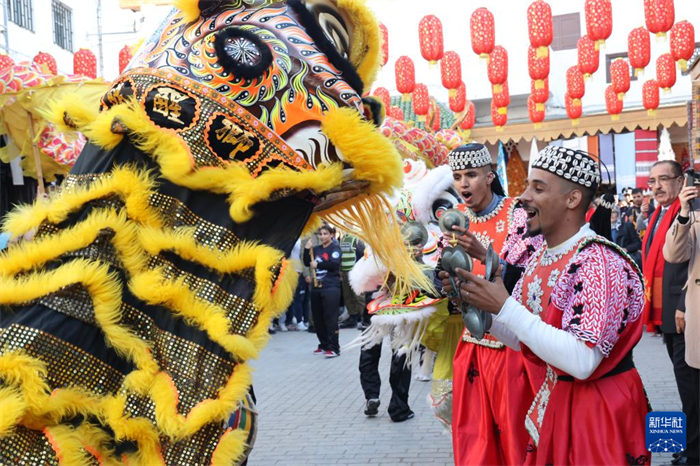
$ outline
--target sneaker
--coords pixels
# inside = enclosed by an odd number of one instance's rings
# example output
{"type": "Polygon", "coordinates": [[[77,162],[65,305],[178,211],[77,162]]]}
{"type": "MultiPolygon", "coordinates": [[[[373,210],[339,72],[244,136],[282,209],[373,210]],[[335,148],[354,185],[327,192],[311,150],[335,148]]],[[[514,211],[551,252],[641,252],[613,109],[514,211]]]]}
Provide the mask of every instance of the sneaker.
{"type": "Polygon", "coordinates": [[[415,378],[417,381],[426,382],[430,381],[431,380],[431,376],[423,374],[417,374],[415,378]]]}
{"type": "Polygon", "coordinates": [[[363,322],[359,322],[357,325],[357,329],[361,331],[363,331],[369,328],[369,324],[367,324],[363,322]]]}
{"type": "Polygon", "coordinates": [[[279,324],[279,331],[283,332],[287,332],[289,330],[285,323],[281,322],[279,324]]]}
{"type": "Polygon", "coordinates": [[[269,328],[269,334],[276,334],[276,330],[274,325],[271,325],[269,328]]]}
{"type": "Polygon", "coordinates": [[[319,354],[319,355],[324,353],[325,351],[320,348],[318,348],[313,351],[313,354],[319,354]]]}
{"type": "Polygon", "coordinates": [[[342,322],[339,323],[339,328],[343,329],[348,328],[355,328],[357,325],[357,319],[352,316],[342,322]]]}
{"type": "Polygon", "coordinates": [[[376,416],[378,413],[378,408],[380,405],[380,400],[375,398],[366,401],[366,408],[365,406],[364,414],[371,417],[372,416],[376,416]]]}
{"type": "Polygon", "coordinates": [[[301,322],[296,325],[296,330],[299,331],[304,331],[308,330],[308,327],[302,322],[301,322]]]}
{"type": "Polygon", "coordinates": [[[326,358],[335,358],[339,356],[340,354],[334,351],[328,350],[324,352],[325,359],[326,358]]]}
{"type": "Polygon", "coordinates": [[[410,411],[407,415],[399,417],[393,418],[392,419],[393,422],[403,422],[410,419],[414,418],[415,416],[414,412],[410,411]]]}

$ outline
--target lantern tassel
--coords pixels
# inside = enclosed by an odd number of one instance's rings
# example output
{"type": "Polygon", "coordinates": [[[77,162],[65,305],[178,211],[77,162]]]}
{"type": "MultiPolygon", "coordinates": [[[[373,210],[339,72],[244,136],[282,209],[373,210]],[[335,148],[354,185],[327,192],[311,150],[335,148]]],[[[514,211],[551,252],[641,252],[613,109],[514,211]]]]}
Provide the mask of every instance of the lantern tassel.
{"type": "Polygon", "coordinates": [[[572,106],[578,107],[581,106],[581,99],[572,99],[572,106]]]}
{"type": "Polygon", "coordinates": [[[494,94],[498,94],[502,92],[503,86],[500,84],[494,84],[492,88],[493,95],[494,94]]]}
{"type": "Polygon", "coordinates": [[[410,93],[403,93],[401,97],[401,100],[404,102],[408,102],[411,100],[411,96],[410,93]]]}
{"type": "Polygon", "coordinates": [[[670,95],[672,92],[671,88],[663,88],[663,91],[664,95],[670,95]]]}
{"type": "Polygon", "coordinates": [[[534,124],[534,129],[540,129],[542,128],[542,124],[538,122],[534,124]]]}
{"type": "Polygon", "coordinates": [[[479,55],[481,60],[484,61],[488,62],[490,55],[486,53],[483,53],[479,55]]]}
{"type": "Polygon", "coordinates": [[[678,62],[678,64],[682,72],[685,72],[687,69],[687,60],[683,59],[679,59],[678,62]]]}
{"type": "Polygon", "coordinates": [[[654,117],[656,116],[656,112],[655,109],[648,109],[647,112],[648,116],[654,117]]]}
{"type": "Polygon", "coordinates": [[[496,129],[497,132],[503,132],[504,130],[503,126],[497,126],[496,129]]]}
{"type": "Polygon", "coordinates": [[[634,72],[635,77],[638,77],[643,76],[644,72],[644,68],[636,68],[635,67],[634,72]]]}
{"type": "Polygon", "coordinates": [[[535,106],[536,110],[539,111],[543,111],[545,109],[545,105],[542,103],[536,103],[535,106]]]}
{"type": "Polygon", "coordinates": [[[467,141],[471,133],[471,130],[462,130],[461,133],[462,136],[465,141],[467,141]]]}
{"type": "Polygon", "coordinates": [[[656,42],[659,42],[666,41],[667,37],[665,32],[659,32],[657,33],[656,34],[656,42]]]}
{"type": "Polygon", "coordinates": [[[615,114],[611,115],[611,121],[616,121],[620,119],[620,115],[619,114],[615,114]]]}
{"type": "Polygon", "coordinates": [[[583,75],[584,79],[584,82],[587,82],[592,79],[592,75],[588,73],[587,73],[583,75]]]}
{"type": "Polygon", "coordinates": [[[418,115],[417,118],[419,122],[425,122],[426,120],[426,115],[418,115]]]}
{"type": "Polygon", "coordinates": [[[542,59],[540,58],[545,58],[549,56],[549,47],[547,46],[542,46],[537,48],[536,57],[542,59]]]}
{"type": "Polygon", "coordinates": [[[544,80],[535,80],[535,89],[544,89],[545,85],[544,80]]]}
{"type": "Polygon", "coordinates": [[[500,107],[497,109],[497,113],[500,115],[504,115],[507,114],[507,107],[500,107]]]}
{"type": "Polygon", "coordinates": [[[449,88],[448,93],[449,98],[455,98],[457,94],[457,89],[450,89],[449,88]]]}
{"type": "Polygon", "coordinates": [[[579,122],[579,119],[577,118],[571,120],[572,126],[578,126],[579,122]]]}
{"type": "Polygon", "coordinates": [[[622,101],[623,100],[624,100],[625,93],[623,92],[621,92],[617,94],[618,100],[622,101]]]}

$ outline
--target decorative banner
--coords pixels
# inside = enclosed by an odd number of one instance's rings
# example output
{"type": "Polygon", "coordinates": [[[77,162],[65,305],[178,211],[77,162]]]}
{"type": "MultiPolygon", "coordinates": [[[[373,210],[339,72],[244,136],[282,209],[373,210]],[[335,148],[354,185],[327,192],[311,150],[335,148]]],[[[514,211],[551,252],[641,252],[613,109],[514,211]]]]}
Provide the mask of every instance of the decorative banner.
{"type": "Polygon", "coordinates": [[[635,142],[635,162],[636,186],[641,187],[648,186],[648,181],[651,168],[656,161],[660,151],[657,148],[658,141],[656,129],[650,130],[639,130],[634,130],[635,142]]]}
{"type": "Polygon", "coordinates": [[[457,88],[454,96],[449,96],[449,106],[452,111],[456,113],[460,113],[464,110],[466,103],[466,87],[464,82],[460,82],[457,88]]]}
{"type": "Polygon", "coordinates": [[[678,63],[682,71],[686,71],[687,67],[687,62],[693,55],[695,48],[695,37],[694,28],[692,24],[685,20],[672,25],[670,36],[670,46],[671,54],[678,63]]]}
{"type": "Polygon", "coordinates": [[[647,111],[650,116],[654,116],[655,112],[659,105],[660,99],[660,89],[657,81],[653,79],[650,79],[643,84],[642,92],[643,96],[643,103],[644,107],[647,111]]]}
{"type": "Polygon", "coordinates": [[[666,53],[658,56],[656,63],[656,79],[659,85],[664,91],[668,93],[676,82],[676,72],[675,61],[670,53],[666,53]]]}
{"type": "Polygon", "coordinates": [[[586,0],[585,5],[585,18],[587,35],[595,42],[595,50],[599,50],[599,46],[605,43],[612,33],[612,8],[610,0],[586,0]]]}
{"type": "Polygon", "coordinates": [[[428,89],[426,85],[422,84],[416,84],[414,90],[412,94],[412,100],[414,113],[417,115],[418,121],[425,122],[427,114],[429,109],[430,103],[430,98],[428,89]]]}
{"type": "Polygon", "coordinates": [[[578,50],[578,65],[586,80],[590,78],[599,68],[599,52],[594,41],[589,36],[585,35],[578,40],[577,48],[578,50]]]}
{"type": "Polygon", "coordinates": [[[582,114],[582,107],[580,99],[574,99],[567,93],[565,96],[565,107],[567,115],[572,121],[572,125],[577,125],[582,114]]]}
{"type": "Polygon", "coordinates": [[[386,111],[389,109],[391,105],[390,100],[391,100],[389,91],[386,88],[382,87],[378,87],[378,88],[374,90],[373,95],[377,97],[383,102],[386,111]]]}
{"type": "Polygon", "coordinates": [[[628,56],[630,64],[634,69],[634,72],[636,77],[642,74],[645,67],[649,64],[651,56],[650,51],[650,44],[649,31],[643,27],[639,27],[632,30],[628,36],[628,56]]]}
{"type": "Polygon", "coordinates": [[[510,103],[510,97],[509,93],[508,82],[507,81],[500,86],[500,90],[496,91],[496,86],[492,86],[492,98],[494,103],[498,109],[499,113],[507,113],[507,108],[510,103]]]}
{"type": "Polygon", "coordinates": [[[547,79],[550,71],[550,59],[549,54],[541,57],[538,56],[538,49],[532,46],[529,46],[528,51],[528,69],[529,75],[532,80],[542,80],[547,79]]]}
{"type": "Polygon", "coordinates": [[[451,97],[455,95],[458,87],[462,81],[461,68],[461,61],[459,55],[453,51],[447,51],[444,55],[440,62],[441,79],[443,87],[449,90],[449,96],[451,97]]]}
{"type": "Polygon", "coordinates": [[[531,81],[531,85],[530,89],[533,100],[538,106],[538,110],[544,110],[544,105],[547,101],[549,96],[548,79],[540,81],[531,81]]]}
{"type": "Polygon", "coordinates": [[[58,72],[57,65],[55,58],[50,54],[45,52],[40,52],[33,58],[33,64],[38,65],[40,70],[44,64],[49,73],[55,76],[58,72]]]}
{"type": "Polygon", "coordinates": [[[623,58],[619,58],[610,63],[610,68],[611,84],[621,101],[624,97],[625,93],[629,91],[631,78],[630,77],[630,66],[623,58]]]}
{"type": "Polygon", "coordinates": [[[566,80],[567,92],[572,99],[579,100],[585,95],[585,85],[584,81],[583,74],[579,67],[575,65],[567,69],[566,80]]]}
{"type": "Polygon", "coordinates": [[[506,166],[507,162],[507,158],[504,147],[502,142],[499,141],[499,145],[497,163],[497,173],[502,186],[504,190],[506,196],[508,196],[508,185],[507,170],[506,166]]]}
{"type": "Polygon", "coordinates": [[[495,24],[493,14],[487,9],[482,7],[477,9],[472,13],[470,21],[470,27],[472,50],[482,58],[487,58],[494,48],[495,42],[495,24]]]}
{"type": "Polygon", "coordinates": [[[73,73],[76,75],[80,75],[89,77],[96,80],[97,74],[97,61],[93,52],[88,49],[80,48],[73,56],[73,73]]]}
{"type": "Polygon", "coordinates": [[[389,41],[388,30],[386,26],[382,23],[379,25],[382,37],[382,60],[381,67],[385,66],[388,61],[389,55],[389,41]]]}
{"type": "MultiPolygon", "coordinates": [[[[499,45],[494,47],[488,59],[488,78],[491,84],[495,86],[503,85],[507,81],[508,75],[508,54],[505,48],[499,45]]],[[[494,91],[499,92],[500,90],[497,86],[494,91]]]]}
{"type": "Polygon", "coordinates": [[[396,119],[397,120],[404,120],[404,114],[402,109],[396,106],[391,106],[388,111],[388,115],[392,118],[396,119]]]}
{"type": "Polygon", "coordinates": [[[407,101],[410,99],[410,94],[414,91],[416,83],[415,82],[415,69],[414,64],[411,58],[407,56],[402,56],[395,62],[395,78],[397,90],[402,94],[404,100],[407,101]]]}
{"type": "Polygon", "coordinates": [[[619,119],[619,115],[623,109],[623,100],[619,99],[612,85],[609,85],[606,89],[605,94],[606,108],[611,117],[613,121],[619,119]]]}
{"type": "Polygon", "coordinates": [[[514,143],[510,148],[510,152],[509,152],[506,172],[508,181],[508,195],[512,197],[520,197],[527,187],[527,172],[524,164],[516,145],[514,143]]]}
{"type": "Polygon", "coordinates": [[[495,106],[495,104],[492,99],[491,106],[491,116],[493,124],[497,127],[497,131],[502,131],[507,122],[507,113],[503,113],[499,112],[499,108],[495,106]]]}
{"type": "MultiPolygon", "coordinates": [[[[632,132],[627,133],[617,134],[613,134],[614,161],[616,182],[618,193],[625,187],[637,187],[636,180],[635,134],[632,132]]],[[[645,188],[644,185],[639,187],[645,188]]]]}
{"type": "Polygon", "coordinates": [[[545,118],[545,114],[544,105],[540,103],[535,102],[533,95],[529,95],[527,103],[528,107],[528,114],[531,121],[535,125],[535,129],[539,129],[541,127],[541,123],[545,118]],[[542,108],[538,108],[539,105],[542,108]]]}
{"type": "MultiPolygon", "coordinates": [[[[549,57],[549,47],[552,41],[553,35],[552,13],[549,4],[542,0],[537,0],[528,7],[527,14],[529,38],[531,47],[535,49],[537,58],[549,57]]],[[[541,79],[539,78],[531,78],[534,79],[541,79]]]]}
{"type": "Polygon", "coordinates": [[[649,31],[659,37],[666,38],[666,32],[670,30],[675,21],[675,10],[673,0],[644,0],[644,10],[646,26],[649,31]]]}
{"type": "Polygon", "coordinates": [[[133,57],[131,47],[126,45],[119,51],[119,74],[122,74],[126,68],[133,57]]]}
{"type": "Polygon", "coordinates": [[[428,60],[431,65],[435,65],[443,56],[443,36],[442,25],[439,19],[433,15],[427,15],[419,22],[419,38],[421,54],[425,60],[428,60]]]}

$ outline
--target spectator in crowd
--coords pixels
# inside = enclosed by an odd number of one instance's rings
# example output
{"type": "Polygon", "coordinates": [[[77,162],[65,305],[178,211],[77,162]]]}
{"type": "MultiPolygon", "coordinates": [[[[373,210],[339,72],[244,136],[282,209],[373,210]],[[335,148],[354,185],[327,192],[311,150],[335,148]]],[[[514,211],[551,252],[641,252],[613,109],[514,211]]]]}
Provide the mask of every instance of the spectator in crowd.
{"type": "Polygon", "coordinates": [[[632,204],[628,210],[629,219],[635,226],[637,230],[642,236],[647,228],[649,219],[655,210],[654,206],[649,201],[645,199],[643,189],[641,188],[634,188],[632,191],[632,204]]]}
{"type": "Polygon", "coordinates": [[[312,273],[311,306],[314,324],[319,342],[314,354],[323,354],[327,358],[333,358],[340,355],[338,322],[341,292],[340,273],[341,251],[338,242],[333,239],[334,229],[328,225],[324,225],[318,230],[321,244],[315,247],[310,239],[306,244],[304,254],[304,264],[310,267],[312,273]]]}
{"type": "Polygon", "coordinates": [[[621,215],[619,207],[615,206],[611,213],[611,226],[612,240],[627,252],[641,269],[641,239],[634,228],[633,224],[621,215]]]}
{"type": "Polygon", "coordinates": [[[359,296],[355,294],[350,285],[349,280],[349,272],[358,260],[363,257],[365,248],[364,243],[353,235],[346,233],[340,238],[341,258],[341,279],[343,300],[349,317],[340,323],[340,328],[351,328],[356,327],[362,321],[362,315],[365,304],[364,296],[359,296]]]}
{"type": "Polygon", "coordinates": [[[287,331],[290,329],[301,331],[307,330],[307,326],[304,322],[304,317],[308,320],[308,316],[306,316],[304,306],[306,302],[307,284],[303,272],[301,252],[301,237],[295,244],[290,255],[290,258],[295,269],[298,274],[298,284],[296,289],[294,298],[286,313],[284,322],[280,322],[279,327],[280,331],[287,331]]]}
{"type": "Polygon", "coordinates": [[[666,235],[666,240],[663,250],[665,259],[670,263],[688,263],[688,279],[686,283],[685,314],[677,313],[675,317],[676,330],[680,335],[669,349],[669,354],[674,362],[674,369],[687,423],[686,450],[674,460],[674,464],[685,465],[700,465],[700,403],[698,397],[700,393],[700,258],[698,254],[700,246],[700,202],[695,200],[700,194],[698,186],[685,186],[679,195],[680,205],[679,214],[666,235]],[[685,364],[679,363],[684,356],[685,364]]]}

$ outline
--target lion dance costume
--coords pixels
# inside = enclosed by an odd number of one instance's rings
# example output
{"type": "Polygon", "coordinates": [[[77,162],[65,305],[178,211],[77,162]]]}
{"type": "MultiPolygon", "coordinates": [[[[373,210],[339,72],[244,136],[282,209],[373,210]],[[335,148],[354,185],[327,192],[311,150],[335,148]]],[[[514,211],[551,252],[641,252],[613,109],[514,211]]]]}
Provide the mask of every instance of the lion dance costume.
{"type": "MultiPolygon", "coordinates": [[[[12,212],[4,227],[14,235],[36,230],[35,240],[18,243],[0,256],[0,302],[3,306],[0,330],[0,464],[233,464],[244,459],[251,443],[251,411],[245,411],[252,373],[247,361],[264,348],[271,319],[287,308],[298,279],[285,258],[304,229],[315,228],[321,218],[346,225],[372,246],[388,241],[401,244],[400,228],[384,214],[386,193],[401,184],[401,159],[391,143],[375,130],[382,106],[360,96],[379,68],[381,43],[378,25],[363,3],[352,0],[317,0],[277,2],[251,0],[181,1],[102,99],[101,108],[90,108],[75,99],[57,102],[50,112],[61,131],[78,130],[89,140],[58,196],[12,212]]],[[[398,277],[398,289],[425,285],[426,280],[403,248],[373,248],[398,277]]]]}

